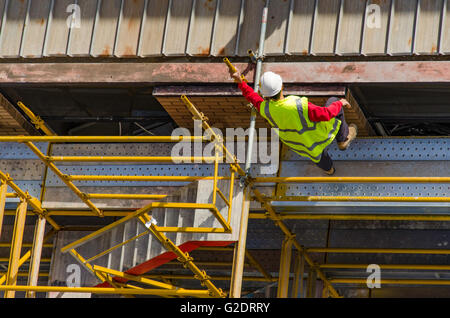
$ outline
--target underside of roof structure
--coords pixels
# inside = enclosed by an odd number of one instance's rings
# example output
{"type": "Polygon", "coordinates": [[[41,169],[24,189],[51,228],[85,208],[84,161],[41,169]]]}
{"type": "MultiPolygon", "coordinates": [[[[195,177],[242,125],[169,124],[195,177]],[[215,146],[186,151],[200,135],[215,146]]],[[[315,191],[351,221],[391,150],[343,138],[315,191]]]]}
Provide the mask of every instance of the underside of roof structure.
{"type": "Polygon", "coordinates": [[[450,291],[450,162],[450,1],[444,0],[59,0],[0,0],[0,295],[8,298],[125,297],[334,298],[447,297],[450,291]],[[334,142],[327,149],[335,163],[336,174],[328,177],[312,162],[273,141],[269,123],[259,114],[252,123],[253,109],[231,77],[223,58],[228,58],[255,90],[262,72],[273,71],[282,77],[284,95],[304,96],[315,105],[324,106],[330,97],[345,98],[351,105],[343,111],[347,122],[358,127],[358,136],[344,152],[334,142]],[[380,286],[371,286],[367,280],[373,267],[381,272],[380,286]],[[256,129],[253,159],[248,170],[252,124],[256,129]],[[188,162],[174,163],[174,149],[182,149],[188,162]]]}

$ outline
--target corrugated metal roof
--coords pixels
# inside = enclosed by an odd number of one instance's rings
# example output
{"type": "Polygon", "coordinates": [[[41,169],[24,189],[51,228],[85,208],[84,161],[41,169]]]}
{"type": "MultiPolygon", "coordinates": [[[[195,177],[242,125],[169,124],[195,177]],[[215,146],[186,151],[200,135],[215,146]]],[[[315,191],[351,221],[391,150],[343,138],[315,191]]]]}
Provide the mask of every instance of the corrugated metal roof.
{"type": "MultiPolygon", "coordinates": [[[[258,50],[261,16],[265,0],[0,0],[1,27],[0,32],[0,57],[5,58],[23,57],[28,58],[60,56],[71,57],[153,57],[176,56],[246,56],[248,49],[258,50]],[[70,17],[80,20],[79,28],[69,28],[67,22],[70,17]]],[[[403,55],[418,54],[425,55],[450,54],[450,4],[448,0],[270,0],[265,55],[270,56],[287,55],[403,55]]]]}

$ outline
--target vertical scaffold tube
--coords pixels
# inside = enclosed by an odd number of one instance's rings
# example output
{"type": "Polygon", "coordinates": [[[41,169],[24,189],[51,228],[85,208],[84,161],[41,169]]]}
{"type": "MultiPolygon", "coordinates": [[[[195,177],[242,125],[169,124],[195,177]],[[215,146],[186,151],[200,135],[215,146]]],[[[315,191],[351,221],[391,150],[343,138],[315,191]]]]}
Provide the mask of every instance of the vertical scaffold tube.
{"type": "MultiPolygon", "coordinates": [[[[257,92],[259,91],[259,83],[261,74],[262,66],[262,62],[264,51],[265,38],[266,34],[267,21],[269,1],[270,0],[266,0],[265,5],[263,10],[261,28],[259,44],[258,55],[256,66],[254,82],[254,91],[257,92]]],[[[245,172],[247,176],[250,174],[251,163],[252,157],[254,136],[255,132],[255,126],[257,113],[255,109],[256,108],[252,108],[250,122],[249,131],[249,135],[247,149],[247,154],[245,168],[245,172]]]]}

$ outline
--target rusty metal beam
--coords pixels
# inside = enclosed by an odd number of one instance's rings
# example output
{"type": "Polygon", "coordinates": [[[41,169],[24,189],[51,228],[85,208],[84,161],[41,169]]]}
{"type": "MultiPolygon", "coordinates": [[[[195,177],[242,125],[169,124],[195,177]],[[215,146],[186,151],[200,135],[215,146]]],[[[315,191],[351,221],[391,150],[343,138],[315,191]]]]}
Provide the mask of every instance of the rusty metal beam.
{"type": "MultiPolygon", "coordinates": [[[[228,68],[220,63],[125,63],[0,63],[0,84],[96,84],[100,85],[111,84],[149,84],[182,83],[190,84],[197,83],[233,83],[229,76],[228,68]]],[[[272,71],[280,74],[283,78],[285,83],[306,83],[310,84],[329,83],[418,83],[450,82],[450,61],[363,61],[359,62],[304,62],[272,63],[268,62],[264,64],[264,71],[272,71]]],[[[247,68],[247,63],[234,63],[236,67],[242,71],[247,68]]],[[[255,72],[251,70],[245,76],[251,81],[255,72]]]]}

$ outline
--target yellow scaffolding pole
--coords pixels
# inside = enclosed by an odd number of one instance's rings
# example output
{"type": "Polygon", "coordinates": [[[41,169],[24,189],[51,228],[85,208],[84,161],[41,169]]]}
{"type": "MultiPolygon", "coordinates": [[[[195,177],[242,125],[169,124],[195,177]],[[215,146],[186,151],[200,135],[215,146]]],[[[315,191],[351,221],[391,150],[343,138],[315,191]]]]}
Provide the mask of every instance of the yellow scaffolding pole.
{"type": "MultiPolygon", "coordinates": [[[[302,213],[296,214],[284,213],[280,213],[276,216],[281,220],[351,220],[391,220],[414,221],[450,221],[450,215],[440,215],[436,214],[432,215],[425,214],[421,215],[417,214],[409,215],[411,214],[380,214],[382,215],[376,214],[322,214],[302,213]]],[[[267,219],[271,217],[267,214],[263,213],[250,213],[249,218],[252,219],[267,219]]]]}
{"type": "Polygon", "coordinates": [[[294,240],[294,236],[286,236],[282,243],[281,252],[280,263],[279,276],[277,294],[277,298],[287,298],[288,294],[290,274],[291,259],[292,253],[292,245],[294,240]]]}
{"type": "Polygon", "coordinates": [[[172,162],[176,161],[181,162],[211,162],[215,160],[215,157],[160,157],[138,156],[50,156],[47,161],[56,162],[172,162]]]}
{"type": "Polygon", "coordinates": [[[412,197],[390,196],[297,196],[293,197],[272,198],[270,201],[276,200],[283,201],[317,201],[322,202],[331,201],[346,202],[350,201],[387,202],[450,202],[450,197],[412,197]]]}
{"type": "MultiPolygon", "coordinates": [[[[171,279],[187,280],[191,280],[198,279],[194,277],[189,275],[169,274],[147,274],[142,276],[144,277],[158,279],[166,279],[173,280],[171,279]]],[[[246,281],[261,282],[276,282],[278,281],[278,277],[273,277],[269,278],[256,276],[243,276],[242,280],[246,281]]],[[[229,281],[233,278],[230,276],[212,276],[209,278],[213,281],[229,281]]]]}
{"type": "Polygon", "coordinates": [[[253,179],[253,183],[321,183],[450,183],[450,177],[258,177],[253,179]]]}
{"type": "Polygon", "coordinates": [[[151,289],[129,288],[111,288],[89,287],[70,287],[48,286],[30,286],[8,285],[0,285],[0,291],[7,291],[11,292],[16,291],[31,292],[29,291],[39,292],[82,293],[105,294],[141,295],[153,295],[165,297],[168,296],[179,296],[186,297],[191,296],[195,297],[208,298],[210,297],[208,290],[200,290],[186,291],[177,289],[173,290],[165,289],[151,289]]]}
{"type": "MultiPolygon", "coordinates": [[[[429,270],[446,271],[450,270],[450,265],[440,265],[418,264],[376,264],[382,269],[388,269],[411,270],[429,270]]],[[[329,263],[327,264],[320,264],[319,267],[323,269],[366,269],[371,264],[333,264],[329,263]]]]}
{"type": "MultiPolygon", "coordinates": [[[[31,255],[32,255],[31,250],[29,250],[19,259],[18,264],[18,268],[19,268],[30,259],[31,255]]],[[[55,231],[54,229],[53,229],[48,232],[43,241],[44,243],[54,235],[55,231]]],[[[5,274],[0,277],[0,285],[4,284],[6,282],[7,276],[6,274],[5,274]]],[[[24,244],[22,244],[22,247],[24,247],[24,244]]]]}
{"type": "MultiPolygon", "coordinates": [[[[380,279],[380,284],[385,284],[408,285],[450,285],[450,280],[441,280],[437,279],[433,280],[419,279],[380,279]]],[[[368,280],[364,279],[344,278],[336,278],[329,280],[333,283],[338,284],[362,284],[366,285],[368,280]]]]}
{"type": "Polygon", "coordinates": [[[417,249],[395,248],[346,248],[328,247],[324,248],[320,247],[311,247],[309,248],[305,248],[305,251],[312,253],[364,253],[370,254],[368,253],[391,254],[425,254],[446,255],[450,255],[450,250],[446,249],[417,249]]]}
{"type": "Polygon", "coordinates": [[[0,136],[0,142],[40,142],[63,143],[169,143],[210,141],[209,137],[199,136],[0,136]]]}
{"type": "MultiPolygon", "coordinates": [[[[12,243],[9,260],[8,269],[6,277],[6,285],[16,285],[17,280],[17,276],[19,268],[20,255],[22,247],[22,243],[26,217],[27,203],[25,200],[21,200],[17,208],[17,212],[15,220],[13,234],[12,243]]],[[[15,294],[15,291],[6,291],[4,295],[5,298],[14,298],[15,294]]]]}
{"type": "MultiPolygon", "coordinates": [[[[154,182],[161,181],[186,182],[191,182],[201,180],[214,180],[214,177],[202,176],[130,176],[123,176],[101,175],[65,175],[65,179],[72,181],[156,181],[154,182]]],[[[218,176],[216,180],[228,180],[231,178],[229,177],[218,176]]]]}

